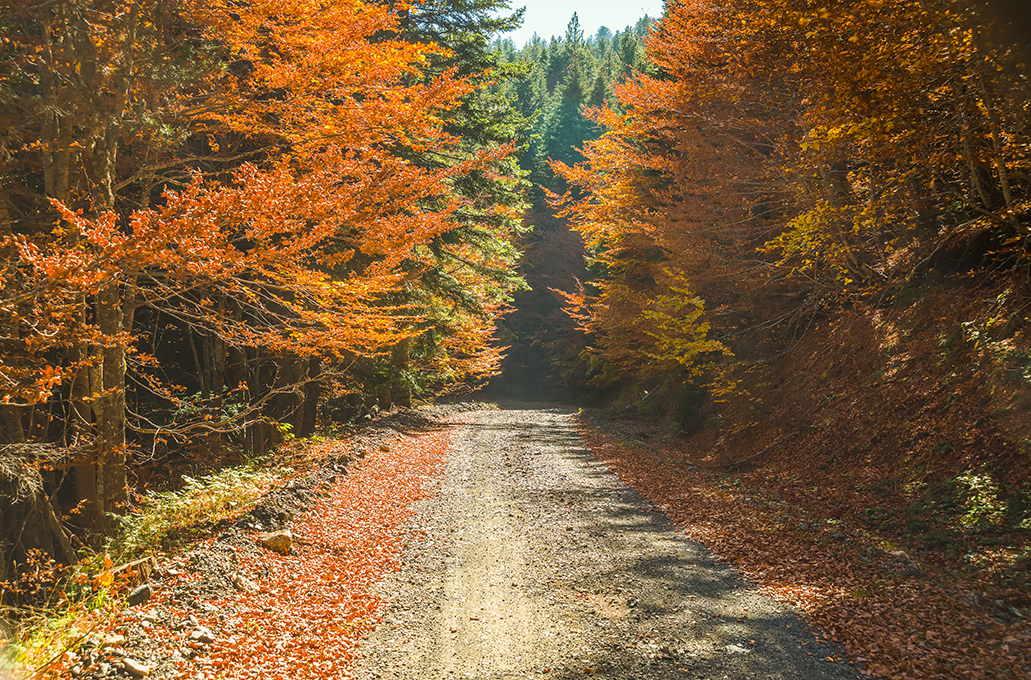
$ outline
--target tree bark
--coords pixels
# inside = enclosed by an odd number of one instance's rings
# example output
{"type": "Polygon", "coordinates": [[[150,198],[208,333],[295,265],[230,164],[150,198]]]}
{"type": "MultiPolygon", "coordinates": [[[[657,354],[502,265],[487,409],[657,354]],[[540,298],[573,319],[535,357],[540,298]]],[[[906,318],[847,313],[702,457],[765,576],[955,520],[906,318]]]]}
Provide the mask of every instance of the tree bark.
{"type": "Polygon", "coordinates": [[[298,435],[304,437],[311,436],[316,431],[317,423],[318,406],[322,391],[322,386],[319,377],[321,370],[321,361],[317,358],[313,358],[308,361],[307,374],[307,382],[304,388],[304,399],[298,435]]]}
{"type": "Polygon", "coordinates": [[[992,143],[993,157],[1006,210],[1005,219],[1020,233],[1028,233],[1020,220],[1013,195],[1003,146],[1001,125],[996,104],[994,98],[982,76],[980,83],[983,103],[988,120],[992,143]]]}
{"type": "Polygon", "coordinates": [[[395,387],[392,391],[392,396],[395,402],[400,406],[406,408],[410,408],[412,404],[412,390],[406,374],[410,364],[410,355],[412,343],[412,338],[409,337],[404,339],[395,346],[392,352],[392,359],[395,367],[403,382],[395,387]]]}
{"type": "Polygon", "coordinates": [[[106,339],[105,345],[99,349],[99,365],[94,368],[98,378],[93,385],[92,403],[96,419],[96,473],[95,478],[97,506],[95,510],[100,528],[106,533],[108,528],[107,514],[125,512],[128,499],[126,473],[126,407],[125,396],[126,350],[121,334],[125,317],[119,285],[112,285],[97,294],[95,308],[97,326],[106,339]]]}

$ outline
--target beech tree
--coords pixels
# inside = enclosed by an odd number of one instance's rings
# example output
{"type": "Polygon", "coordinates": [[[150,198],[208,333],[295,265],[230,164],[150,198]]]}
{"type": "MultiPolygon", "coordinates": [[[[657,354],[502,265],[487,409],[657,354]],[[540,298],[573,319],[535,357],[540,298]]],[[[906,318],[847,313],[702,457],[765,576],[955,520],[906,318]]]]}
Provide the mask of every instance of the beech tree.
{"type": "MultiPolygon", "coordinates": [[[[126,464],[131,443],[162,449],[165,441],[248,431],[252,451],[263,448],[267,419],[311,417],[315,382],[346,387],[346,373],[361,359],[388,356],[423,327],[432,310],[402,294],[442,264],[435,245],[481,218],[495,250],[457,244],[454,258],[476,264],[451,275],[456,287],[482,302],[475,319],[444,328],[439,342],[462,361],[438,361],[440,374],[457,379],[493,371],[501,350],[492,344],[493,320],[502,312],[515,260],[506,231],[512,208],[459,188],[476,177],[493,176],[515,196],[519,177],[501,180],[515,146],[510,143],[471,144],[448,126],[482,82],[432,64],[445,48],[402,36],[398,16],[388,8],[356,1],[315,5],[291,1],[248,4],[181,2],[7,4],[2,21],[13,37],[2,63],[17,111],[4,107],[12,128],[8,129],[2,244],[8,257],[2,274],[4,443],[41,442],[65,447],[57,468],[74,463],[82,514],[95,532],[108,529],[107,517],[127,504],[126,464]],[[449,160],[437,165],[412,161],[433,152],[449,160]],[[195,366],[174,365],[184,344],[195,366]],[[496,272],[493,283],[478,277],[486,268],[496,272]]],[[[30,460],[37,448],[8,446],[2,455],[30,460]]]]}
{"type": "Polygon", "coordinates": [[[1027,216],[1027,80],[1020,56],[997,39],[981,8],[934,0],[875,0],[813,4],[802,0],[744,0],[720,4],[689,0],[669,4],[646,48],[655,71],[616,87],[618,112],[603,110],[596,117],[608,132],[584,145],[584,163],[554,167],[574,188],[564,204],[600,269],[576,304],[587,309],[600,354],[632,376],[625,352],[650,357],[650,335],[644,326],[617,322],[674,289],[661,273],[668,269],[688,283],[685,301],[698,294],[708,304],[715,339],[733,337],[743,326],[785,327],[812,314],[832,296],[857,294],[918,275],[944,248],[980,237],[1023,258],[1027,216]]]}
{"type": "Polygon", "coordinates": [[[6,31],[3,67],[11,105],[4,108],[17,122],[8,129],[6,145],[13,155],[7,156],[7,219],[3,228],[8,250],[24,256],[7,261],[7,280],[18,284],[5,290],[6,333],[9,344],[3,360],[21,366],[20,379],[4,385],[8,442],[24,440],[23,420],[36,421],[36,405],[58,396],[48,390],[64,385],[64,441],[71,446],[83,437],[96,440],[96,457],[76,469],[81,495],[90,501],[94,526],[103,526],[105,513],[126,501],[124,477],[126,331],[132,327],[134,283],[117,279],[118,271],[102,264],[106,257],[83,241],[83,234],[57,217],[48,200],[98,215],[116,209],[125,182],[132,184],[138,164],[126,169],[118,156],[129,141],[147,140],[162,134],[156,119],[147,116],[149,105],[159,102],[184,61],[179,58],[187,47],[176,27],[180,8],[157,2],[35,3],[5,3],[3,21],[6,31]],[[34,259],[51,248],[69,252],[73,260],[56,266],[57,280],[30,267],[34,259]],[[98,265],[93,272],[81,271],[88,261],[98,265]],[[45,306],[56,306],[62,311],[56,316],[45,306]],[[38,321],[42,313],[50,315],[42,325],[38,321]],[[55,360],[55,352],[64,352],[63,360],[55,360]]]}

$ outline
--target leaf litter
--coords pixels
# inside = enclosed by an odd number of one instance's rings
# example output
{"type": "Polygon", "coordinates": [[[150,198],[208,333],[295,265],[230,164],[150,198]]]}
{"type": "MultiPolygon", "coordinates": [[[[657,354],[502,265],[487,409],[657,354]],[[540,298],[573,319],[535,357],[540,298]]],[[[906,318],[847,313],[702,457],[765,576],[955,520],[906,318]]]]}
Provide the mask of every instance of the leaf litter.
{"type": "Polygon", "coordinates": [[[847,499],[829,489],[813,488],[794,496],[769,469],[739,474],[736,482],[717,472],[674,464],[678,455],[672,446],[661,450],[633,442],[583,418],[580,432],[596,457],[666,513],[670,521],[760,586],[762,591],[805,612],[808,620],[828,637],[843,644],[849,656],[865,676],[916,680],[968,678],[983,680],[999,678],[1031,678],[1031,628],[1022,613],[980,582],[930,561],[914,560],[909,554],[871,536],[837,503],[861,503],[862,499],[847,499]]]}
{"type": "Polygon", "coordinates": [[[293,453],[299,476],[284,487],[270,492],[254,510],[236,520],[230,528],[157,566],[149,582],[150,598],[94,625],[77,650],[67,652],[52,664],[45,676],[88,678],[145,676],[202,680],[246,678],[281,679],[348,678],[362,638],[379,623],[383,600],[374,590],[385,574],[399,568],[413,503],[426,495],[444,466],[452,432],[436,423],[439,418],[481,406],[473,403],[436,407],[426,412],[403,411],[383,418],[359,435],[310,441],[293,453]],[[288,529],[293,542],[287,555],[262,548],[258,539],[265,531],[288,529]]]}

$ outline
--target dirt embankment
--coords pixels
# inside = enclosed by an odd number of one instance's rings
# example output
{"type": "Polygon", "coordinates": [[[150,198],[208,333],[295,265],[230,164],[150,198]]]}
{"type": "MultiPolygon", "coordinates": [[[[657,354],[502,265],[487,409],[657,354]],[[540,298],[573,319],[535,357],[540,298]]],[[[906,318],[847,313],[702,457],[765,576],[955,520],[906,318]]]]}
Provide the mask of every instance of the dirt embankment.
{"type": "Polygon", "coordinates": [[[1031,677],[1031,425],[1031,299],[1026,288],[1003,279],[987,286],[959,276],[951,280],[916,283],[887,300],[856,301],[814,320],[781,350],[765,352],[763,361],[740,363],[731,378],[741,381],[722,403],[709,404],[686,423],[664,428],[632,417],[596,422],[607,434],[592,443],[601,456],[637,489],[665,508],[672,519],[779,596],[803,607],[879,677],[942,678],[1031,677]]]}

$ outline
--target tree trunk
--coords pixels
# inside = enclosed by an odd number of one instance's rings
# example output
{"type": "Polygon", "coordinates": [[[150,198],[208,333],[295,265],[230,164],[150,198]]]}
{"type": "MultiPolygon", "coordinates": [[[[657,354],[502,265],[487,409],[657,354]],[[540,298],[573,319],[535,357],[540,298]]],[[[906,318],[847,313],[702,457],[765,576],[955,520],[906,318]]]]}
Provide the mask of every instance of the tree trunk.
{"type": "Polygon", "coordinates": [[[1006,210],[1005,219],[1020,233],[1028,233],[1019,218],[1015,200],[1012,192],[1002,136],[1001,123],[993,96],[982,76],[980,83],[983,104],[988,119],[992,143],[993,157],[1006,210]]]}
{"type": "MultiPolygon", "coordinates": [[[[245,370],[248,403],[252,404],[260,399],[265,389],[264,382],[262,378],[262,356],[261,349],[248,347],[243,349],[246,357],[245,370]]],[[[263,455],[267,449],[267,440],[266,425],[262,420],[257,420],[246,427],[244,435],[245,441],[245,453],[251,457],[263,455]]]]}
{"type": "MultiPolygon", "coordinates": [[[[822,170],[822,177],[826,199],[832,208],[839,209],[849,204],[852,198],[848,182],[848,171],[845,162],[837,162],[822,170]]],[[[867,280],[868,270],[859,259],[857,254],[860,250],[851,237],[852,229],[852,224],[843,224],[839,218],[835,218],[835,224],[830,227],[830,234],[844,252],[844,264],[848,271],[859,281],[867,280]]]]}
{"type": "Polygon", "coordinates": [[[119,287],[113,284],[96,295],[96,321],[100,330],[108,340],[98,353],[99,363],[93,369],[94,375],[92,401],[95,416],[96,452],[94,483],[96,503],[94,521],[103,534],[109,529],[107,515],[125,512],[128,500],[126,473],[126,408],[125,395],[126,349],[120,336],[125,318],[119,287]]]}
{"type": "Polygon", "coordinates": [[[317,423],[318,406],[322,391],[322,386],[319,378],[321,371],[321,364],[319,358],[313,358],[308,361],[307,374],[308,381],[304,388],[304,399],[298,435],[304,437],[311,436],[316,431],[317,423]]]}
{"type": "Polygon", "coordinates": [[[992,211],[993,207],[991,199],[985,187],[982,175],[984,171],[975,156],[973,143],[971,139],[973,131],[970,125],[967,113],[967,104],[965,100],[957,105],[960,121],[960,134],[963,153],[970,176],[971,186],[983,205],[985,210],[992,211]]]}
{"type": "Polygon", "coordinates": [[[407,374],[410,362],[410,355],[413,338],[409,337],[404,339],[395,346],[392,352],[392,359],[396,370],[399,375],[402,382],[392,390],[392,396],[396,404],[405,408],[410,408],[412,405],[412,390],[407,374]]]}

